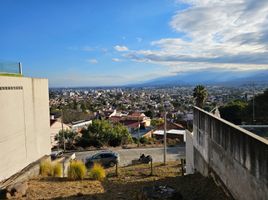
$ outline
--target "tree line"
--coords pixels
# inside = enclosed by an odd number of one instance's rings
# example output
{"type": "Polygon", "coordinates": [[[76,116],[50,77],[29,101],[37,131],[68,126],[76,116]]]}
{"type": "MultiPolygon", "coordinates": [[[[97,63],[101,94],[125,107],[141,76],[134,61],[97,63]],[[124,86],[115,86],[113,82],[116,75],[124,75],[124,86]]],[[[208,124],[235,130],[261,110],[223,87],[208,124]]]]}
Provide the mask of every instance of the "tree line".
{"type": "Polygon", "coordinates": [[[82,147],[84,148],[92,146],[94,147],[111,146],[115,147],[131,143],[133,142],[132,137],[127,128],[123,125],[119,123],[113,124],[106,120],[92,120],[92,124],[88,125],[88,127],[81,130],[81,133],[78,134],[77,132],[70,130],[64,130],[59,132],[55,139],[59,142],[60,146],[63,147],[64,139],[65,138],[66,149],[73,149],[77,147],[82,147]]]}

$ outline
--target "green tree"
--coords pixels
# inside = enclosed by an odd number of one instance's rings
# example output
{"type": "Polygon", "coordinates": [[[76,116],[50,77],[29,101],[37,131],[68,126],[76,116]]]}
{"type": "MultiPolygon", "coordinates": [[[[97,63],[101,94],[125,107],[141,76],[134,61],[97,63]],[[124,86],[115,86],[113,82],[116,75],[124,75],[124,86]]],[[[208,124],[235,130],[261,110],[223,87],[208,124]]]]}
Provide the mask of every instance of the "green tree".
{"type": "Polygon", "coordinates": [[[268,110],[268,89],[267,89],[261,94],[259,94],[255,96],[254,101],[255,116],[255,120],[253,123],[253,100],[250,101],[248,105],[246,115],[248,124],[249,123],[264,124],[268,124],[268,114],[267,116],[268,110]]]}
{"type": "Polygon", "coordinates": [[[63,130],[62,132],[62,130],[55,136],[55,140],[59,142],[60,147],[63,147],[64,139],[65,137],[65,141],[66,149],[73,149],[75,144],[75,139],[77,135],[77,133],[71,130],[63,130]]]}
{"type": "Polygon", "coordinates": [[[143,113],[148,117],[152,118],[156,115],[155,114],[153,110],[148,110],[145,112],[143,113]]]}
{"type": "Polygon", "coordinates": [[[193,93],[193,95],[195,99],[195,105],[198,107],[203,108],[203,107],[208,96],[208,93],[206,89],[203,85],[198,85],[194,88],[193,93]]]}
{"type": "Polygon", "coordinates": [[[104,145],[115,146],[131,143],[132,141],[131,135],[126,127],[119,123],[115,124],[111,124],[109,121],[105,120],[93,120],[92,124],[89,125],[87,129],[86,129],[81,130],[82,136],[78,139],[77,144],[83,147],[93,146],[98,147],[100,147],[104,145]]]}
{"type": "Polygon", "coordinates": [[[125,126],[119,123],[118,123],[113,126],[113,129],[109,137],[109,145],[112,146],[118,146],[128,144],[133,142],[132,139],[131,135],[128,130],[125,126]]]}
{"type": "Polygon", "coordinates": [[[84,101],[81,103],[81,107],[80,107],[83,112],[86,112],[87,108],[86,103],[84,101]]]}
{"type": "Polygon", "coordinates": [[[242,122],[243,120],[244,122],[247,114],[246,110],[248,105],[247,102],[240,100],[235,100],[228,103],[228,104],[219,108],[220,114],[222,118],[235,124],[241,124],[242,122]]]}

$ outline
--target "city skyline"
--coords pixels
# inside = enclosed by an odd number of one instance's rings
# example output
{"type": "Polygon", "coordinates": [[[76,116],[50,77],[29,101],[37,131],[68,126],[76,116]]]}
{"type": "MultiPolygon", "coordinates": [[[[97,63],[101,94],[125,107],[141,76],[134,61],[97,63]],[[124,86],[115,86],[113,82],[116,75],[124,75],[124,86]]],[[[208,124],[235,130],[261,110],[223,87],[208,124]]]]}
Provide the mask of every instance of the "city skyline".
{"type": "Polygon", "coordinates": [[[268,1],[238,0],[232,1],[202,0],[198,1],[192,0],[177,1],[173,0],[154,1],[150,0],[145,2],[131,1],[56,1],[5,1],[1,1],[0,14],[1,27],[0,48],[1,53],[0,62],[22,62],[25,76],[44,77],[49,79],[51,86],[94,86],[121,85],[141,82],[159,77],[176,75],[181,72],[186,73],[212,69],[220,71],[255,71],[268,69],[267,50],[268,35],[267,31],[268,1]]]}

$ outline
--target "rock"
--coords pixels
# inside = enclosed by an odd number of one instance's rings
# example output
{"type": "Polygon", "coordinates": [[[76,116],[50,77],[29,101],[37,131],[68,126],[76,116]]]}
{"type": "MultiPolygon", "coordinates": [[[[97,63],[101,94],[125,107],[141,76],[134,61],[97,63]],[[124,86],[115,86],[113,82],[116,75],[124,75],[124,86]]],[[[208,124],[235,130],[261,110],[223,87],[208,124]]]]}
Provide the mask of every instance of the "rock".
{"type": "Polygon", "coordinates": [[[28,187],[28,183],[26,182],[20,182],[16,183],[13,185],[9,185],[11,186],[7,187],[6,198],[9,199],[13,197],[19,198],[26,195],[28,187]]]}
{"type": "Polygon", "coordinates": [[[28,189],[28,183],[26,182],[22,183],[19,183],[14,185],[14,188],[16,192],[23,196],[27,194],[26,193],[28,189]]]}
{"type": "Polygon", "coordinates": [[[8,192],[6,192],[6,199],[11,199],[12,197],[12,195],[8,192]]]}

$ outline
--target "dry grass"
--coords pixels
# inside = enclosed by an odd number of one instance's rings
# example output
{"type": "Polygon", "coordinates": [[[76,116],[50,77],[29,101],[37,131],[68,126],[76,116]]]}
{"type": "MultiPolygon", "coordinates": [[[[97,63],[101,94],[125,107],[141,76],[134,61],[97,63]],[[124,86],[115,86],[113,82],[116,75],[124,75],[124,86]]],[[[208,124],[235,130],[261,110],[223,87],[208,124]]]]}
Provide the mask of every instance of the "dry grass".
{"type": "Polygon", "coordinates": [[[71,162],[69,167],[68,170],[68,178],[72,180],[81,180],[85,178],[87,171],[85,164],[81,161],[77,160],[78,161],[73,161],[71,162]]]}
{"type": "Polygon", "coordinates": [[[89,177],[95,180],[103,181],[106,176],[106,173],[104,168],[99,164],[95,163],[93,167],[90,171],[89,173],[89,177]]]}
{"type": "Polygon", "coordinates": [[[53,164],[53,176],[56,177],[62,177],[63,173],[63,167],[62,163],[56,162],[57,163],[53,164]]]}
{"type": "Polygon", "coordinates": [[[206,200],[215,200],[213,199],[221,200],[228,199],[221,190],[221,189],[217,187],[211,179],[205,178],[198,174],[195,175],[181,176],[179,162],[170,162],[165,166],[159,163],[154,164],[154,172],[153,176],[150,176],[150,165],[139,165],[119,168],[119,174],[117,178],[115,175],[115,168],[106,169],[107,177],[103,182],[93,180],[86,178],[82,181],[69,181],[65,178],[55,178],[49,177],[33,180],[29,182],[29,188],[27,196],[25,199],[68,199],[72,200],[81,199],[96,199],[100,200],[109,199],[129,199],[127,200],[135,199],[143,187],[157,185],[168,185],[174,188],[183,195],[183,199],[189,200],[193,199],[206,200]]]}
{"type": "Polygon", "coordinates": [[[50,160],[42,160],[40,163],[40,172],[41,176],[53,176],[53,166],[50,160]]]}

